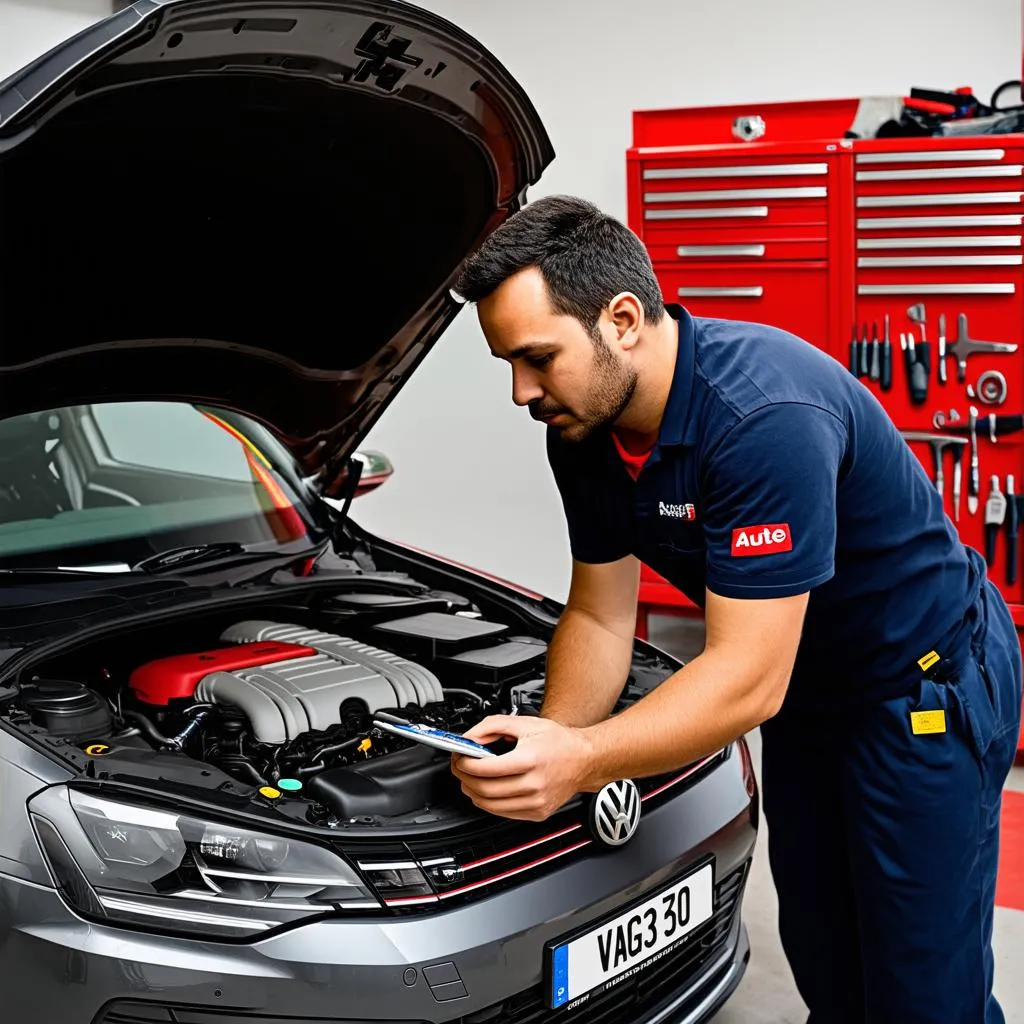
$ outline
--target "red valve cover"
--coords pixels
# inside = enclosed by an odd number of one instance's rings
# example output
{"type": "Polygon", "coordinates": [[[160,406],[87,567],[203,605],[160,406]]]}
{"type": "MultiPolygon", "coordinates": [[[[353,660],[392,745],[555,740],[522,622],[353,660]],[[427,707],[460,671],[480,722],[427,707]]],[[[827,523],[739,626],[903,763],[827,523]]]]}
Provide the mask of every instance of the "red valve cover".
{"type": "Polygon", "coordinates": [[[152,661],[138,667],[130,676],[129,684],[139,700],[152,705],[167,705],[171,700],[191,698],[198,684],[205,676],[217,671],[233,671],[317,654],[314,649],[300,645],[279,642],[267,641],[233,645],[229,647],[198,653],[178,655],[152,661]]]}

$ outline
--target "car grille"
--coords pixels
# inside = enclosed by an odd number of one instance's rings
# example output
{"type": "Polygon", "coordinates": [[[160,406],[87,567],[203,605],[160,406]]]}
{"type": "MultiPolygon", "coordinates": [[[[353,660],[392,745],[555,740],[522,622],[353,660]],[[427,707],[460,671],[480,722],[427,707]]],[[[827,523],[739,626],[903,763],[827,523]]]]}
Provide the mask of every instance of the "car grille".
{"type": "MultiPolygon", "coordinates": [[[[375,849],[372,856],[359,856],[350,848],[338,845],[362,866],[380,862],[405,863],[409,867],[432,865],[424,873],[432,888],[432,894],[383,896],[390,914],[435,913],[439,906],[457,906],[505,891],[585,855],[594,843],[578,809],[554,816],[543,825],[495,818],[485,827],[463,837],[411,839],[397,849],[375,849]]],[[[724,750],[696,762],[677,774],[656,780],[641,780],[638,784],[645,807],[654,806],[697,784],[729,755],[724,750]]]]}
{"type": "MultiPolygon", "coordinates": [[[[547,1024],[565,1018],[575,1024],[619,1024],[636,1021],[678,992],[692,986],[697,975],[725,952],[729,935],[735,921],[749,866],[749,861],[723,879],[715,887],[715,914],[671,954],[650,968],[582,1004],[566,1017],[564,1009],[551,1010],[546,1007],[543,986],[538,986],[479,1011],[450,1020],[447,1024],[547,1024]]],[[[120,1000],[109,1005],[93,1024],[412,1024],[416,1022],[358,1021],[348,1018],[340,1019],[281,1017],[206,1008],[120,1000]]],[[[689,1002],[698,1003],[726,969],[726,965],[712,976],[690,998],[689,1002]]],[[[685,1015],[692,1007],[685,1005],[679,1007],[679,1015],[685,1015]]]]}

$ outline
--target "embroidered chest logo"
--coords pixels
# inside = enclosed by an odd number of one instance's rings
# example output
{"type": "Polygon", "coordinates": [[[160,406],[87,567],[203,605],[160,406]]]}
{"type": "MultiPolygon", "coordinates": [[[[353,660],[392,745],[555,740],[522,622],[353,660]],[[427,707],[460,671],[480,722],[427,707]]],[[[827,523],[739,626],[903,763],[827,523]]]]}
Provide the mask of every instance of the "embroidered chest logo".
{"type": "Polygon", "coordinates": [[[743,556],[762,555],[786,552],[793,549],[791,532],[788,522],[779,524],[767,524],[741,528],[733,530],[731,552],[732,556],[743,556]]]}
{"type": "Polygon", "coordinates": [[[695,505],[691,503],[676,504],[659,501],[658,506],[659,515],[671,518],[692,521],[696,519],[695,505]]]}

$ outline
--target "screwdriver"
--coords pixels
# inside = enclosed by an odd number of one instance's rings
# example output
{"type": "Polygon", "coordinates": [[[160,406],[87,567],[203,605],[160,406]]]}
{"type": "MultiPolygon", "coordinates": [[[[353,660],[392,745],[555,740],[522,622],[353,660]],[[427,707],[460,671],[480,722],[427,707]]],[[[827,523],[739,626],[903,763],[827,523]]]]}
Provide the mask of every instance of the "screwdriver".
{"type": "Polygon", "coordinates": [[[892,357],[891,344],[889,332],[889,315],[886,314],[884,320],[884,337],[882,345],[881,360],[881,387],[883,391],[889,391],[892,385],[892,357]]]}
{"type": "Polygon", "coordinates": [[[995,559],[996,543],[998,532],[1005,521],[1007,510],[1007,497],[1000,492],[998,475],[992,475],[990,479],[990,490],[985,507],[985,557],[987,565],[991,567],[995,559]]]}
{"type": "Polygon", "coordinates": [[[858,344],[857,325],[853,324],[849,353],[849,370],[855,377],[859,376],[858,369],[859,362],[858,349],[858,344]]]}
{"type": "Polygon", "coordinates": [[[871,359],[869,376],[871,380],[880,380],[880,357],[878,333],[878,326],[876,321],[872,321],[871,359]]]}
{"type": "Polygon", "coordinates": [[[1018,507],[1014,490],[1014,478],[1012,474],[1007,477],[1006,493],[1007,507],[1007,550],[1006,583],[1011,586],[1016,582],[1019,517],[1018,507]]]}

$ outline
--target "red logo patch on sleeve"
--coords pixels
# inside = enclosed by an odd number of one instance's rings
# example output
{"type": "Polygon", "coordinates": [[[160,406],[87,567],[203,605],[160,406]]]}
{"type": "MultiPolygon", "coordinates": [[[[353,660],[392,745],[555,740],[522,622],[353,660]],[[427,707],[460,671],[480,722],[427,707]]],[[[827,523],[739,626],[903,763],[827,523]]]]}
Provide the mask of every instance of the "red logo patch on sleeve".
{"type": "Polygon", "coordinates": [[[771,554],[791,551],[793,546],[789,523],[765,524],[741,528],[733,530],[731,552],[732,556],[747,556],[771,554]]]}

